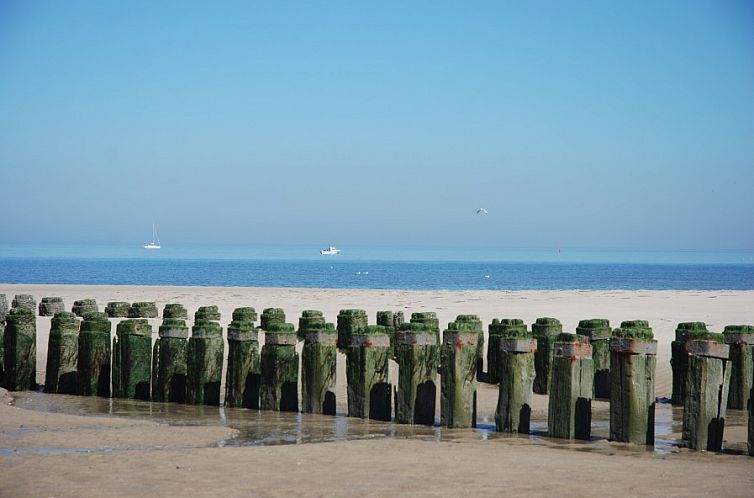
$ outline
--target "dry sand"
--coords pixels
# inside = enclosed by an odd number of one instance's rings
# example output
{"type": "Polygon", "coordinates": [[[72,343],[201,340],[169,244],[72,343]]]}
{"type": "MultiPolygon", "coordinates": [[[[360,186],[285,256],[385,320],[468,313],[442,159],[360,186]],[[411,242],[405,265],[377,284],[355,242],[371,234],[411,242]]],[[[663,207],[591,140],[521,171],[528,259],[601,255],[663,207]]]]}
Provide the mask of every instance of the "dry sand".
{"type": "MultiPolygon", "coordinates": [[[[453,442],[390,438],[299,445],[231,448],[217,446],[234,432],[226,427],[177,427],[141,420],[42,413],[9,406],[7,396],[0,407],[0,496],[12,496],[239,495],[309,494],[314,495],[386,495],[398,493],[434,495],[479,494],[506,495],[603,495],[607,494],[685,496],[715,493],[727,496],[751,496],[754,492],[754,457],[682,451],[669,455],[659,455],[612,443],[563,443],[527,438],[496,438],[485,442],[470,431],[459,431],[453,442]]],[[[407,316],[416,311],[436,311],[443,325],[459,314],[477,313],[486,325],[494,318],[521,318],[529,323],[542,316],[559,317],[566,331],[572,331],[581,318],[608,318],[614,326],[627,319],[649,319],[658,340],[657,396],[671,395],[670,344],[678,321],[705,321],[712,330],[721,330],[725,324],[754,323],[754,291],[406,291],[386,290],[177,287],[0,285],[0,291],[11,299],[14,294],[29,293],[39,301],[43,296],[62,296],[68,310],[75,299],[94,297],[102,310],[107,301],[156,301],[160,310],[167,302],[182,302],[192,314],[199,305],[217,304],[227,325],[234,307],[283,307],[290,322],[296,323],[303,309],[320,309],[333,323],[340,308],[363,308],[373,321],[377,310],[402,310],[407,316]]],[[[50,319],[38,318],[38,381],[43,382],[50,319]]],[[[482,385],[479,394],[479,416],[488,422],[495,410],[496,388],[482,385]]],[[[739,424],[726,431],[726,439],[740,445],[747,435],[738,413],[739,424]]],[[[344,361],[339,362],[339,411],[345,411],[344,361]]],[[[533,417],[546,418],[547,396],[535,396],[533,417]]],[[[595,403],[595,412],[605,412],[606,403],[595,403]]],[[[155,333],[160,320],[152,320],[155,333]]]]}

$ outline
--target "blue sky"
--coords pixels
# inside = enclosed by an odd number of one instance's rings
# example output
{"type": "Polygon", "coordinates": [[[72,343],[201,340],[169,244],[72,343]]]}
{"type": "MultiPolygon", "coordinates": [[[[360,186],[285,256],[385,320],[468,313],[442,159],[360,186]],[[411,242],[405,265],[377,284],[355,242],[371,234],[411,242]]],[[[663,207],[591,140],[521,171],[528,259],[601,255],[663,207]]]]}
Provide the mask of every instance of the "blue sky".
{"type": "Polygon", "coordinates": [[[754,9],[749,2],[222,2],[0,1],[0,242],[142,243],[151,237],[151,222],[157,222],[163,244],[215,243],[449,245],[494,247],[754,250],[754,9]],[[473,215],[480,205],[490,211],[488,216],[473,215]]]}

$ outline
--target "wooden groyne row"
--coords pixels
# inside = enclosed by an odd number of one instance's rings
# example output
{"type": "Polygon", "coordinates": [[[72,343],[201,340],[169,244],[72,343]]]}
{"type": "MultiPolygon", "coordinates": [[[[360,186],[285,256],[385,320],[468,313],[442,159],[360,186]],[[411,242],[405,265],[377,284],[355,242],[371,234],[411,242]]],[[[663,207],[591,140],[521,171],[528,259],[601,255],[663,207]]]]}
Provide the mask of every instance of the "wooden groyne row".
{"type": "MultiPolygon", "coordinates": [[[[564,332],[557,318],[539,318],[529,327],[520,319],[495,319],[488,325],[487,372],[482,372],[485,333],[477,315],[460,315],[442,332],[435,312],[413,313],[407,323],[402,312],[378,311],[376,325],[370,325],[365,310],[341,310],[334,326],[318,310],[304,310],[296,328],[279,308],[266,308],[259,317],[252,307],[236,308],[224,338],[217,306],[202,306],[195,313],[189,336],[188,311],[179,303],[165,305],[156,343],[152,344],[152,327],[146,319],[159,316],[155,302],[109,302],[102,314],[91,298],[74,302],[71,313],[64,310],[61,298],[42,298],[38,308],[40,315],[52,315],[44,390],[51,393],[106,396],[194,404],[219,405],[227,340],[224,406],[281,411],[299,411],[299,365],[301,361],[301,411],[335,415],[337,354],[346,356],[348,416],[390,421],[411,424],[434,424],[438,374],[439,378],[441,423],[449,427],[474,427],[476,423],[476,388],[480,380],[500,385],[495,421],[497,431],[529,433],[532,393],[549,394],[548,427],[551,437],[588,440],[591,436],[591,401],[596,398],[610,401],[610,440],[654,445],[656,341],[646,320],[625,321],[613,330],[605,319],[581,320],[574,334],[564,332]],[[397,362],[399,375],[395,389],[389,377],[389,360],[397,362]],[[111,317],[126,318],[118,322],[113,338],[111,317]],[[259,332],[264,332],[264,345],[260,348],[259,332]],[[295,346],[303,340],[301,356],[295,346]]],[[[709,332],[703,322],[679,323],[672,345],[673,404],[684,406],[683,441],[691,449],[721,451],[726,408],[749,409],[749,453],[754,456],[754,410],[750,409],[754,375],[752,360],[754,326],[727,326],[722,334],[709,332]]],[[[36,303],[30,295],[14,296],[10,310],[5,296],[0,294],[0,383],[12,392],[36,388],[36,303]]]]}

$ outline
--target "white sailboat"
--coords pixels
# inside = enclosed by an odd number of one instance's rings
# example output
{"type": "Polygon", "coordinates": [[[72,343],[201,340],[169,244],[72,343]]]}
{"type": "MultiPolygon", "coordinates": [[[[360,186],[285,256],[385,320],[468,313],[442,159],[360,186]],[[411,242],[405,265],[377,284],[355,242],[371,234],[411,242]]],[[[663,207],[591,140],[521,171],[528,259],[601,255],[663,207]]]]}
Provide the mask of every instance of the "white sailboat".
{"type": "Polygon", "coordinates": [[[152,242],[148,243],[143,246],[146,249],[160,249],[161,247],[160,243],[159,238],[156,232],[155,226],[153,223],[153,235],[152,242]]]}

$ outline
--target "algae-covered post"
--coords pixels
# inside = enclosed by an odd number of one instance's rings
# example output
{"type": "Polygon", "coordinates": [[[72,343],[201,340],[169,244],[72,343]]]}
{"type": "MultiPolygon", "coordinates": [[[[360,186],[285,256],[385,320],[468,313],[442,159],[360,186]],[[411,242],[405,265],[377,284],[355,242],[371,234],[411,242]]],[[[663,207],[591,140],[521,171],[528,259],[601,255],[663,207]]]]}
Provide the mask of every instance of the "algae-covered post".
{"type": "Polygon", "coordinates": [[[354,417],[368,418],[377,420],[390,421],[391,417],[391,386],[389,382],[389,375],[388,362],[390,355],[390,342],[388,332],[384,327],[376,325],[368,325],[362,330],[352,335],[346,352],[347,358],[347,381],[348,415],[354,417]]]}
{"type": "Polygon", "coordinates": [[[4,324],[6,316],[9,310],[9,308],[6,295],[4,294],[0,294],[0,324],[4,324]]]}
{"type": "Polygon", "coordinates": [[[167,319],[169,318],[173,319],[188,320],[188,313],[186,308],[182,304],[178,303],[169,303],[164,306],[163,311],[163,319],[167,319]]]}
{"type": "Polygon", "coordinates": [[[26,309],[32,311],[32,313],[36,313],[37,309],[37,304],[33,296],[28,294],[20,294],[14,296],[12,303],[12,308],[19,308],[26,309]]]}
{"type": "Polygon", "coordinates": [[[49,393],[78,394],[79,385],[77,365],[78,361],[79,321],[74,314],[64,311],[57,311],[51,321],[51,327],[48,342],[48,348],[45,377],[44,392],[49,393]]]}
{"type": "Polygon", "coordinates": [[[79,381],[79,394],[87,396],[94,396],[111,397],[111,324],[105,313],[90,312],[83,317],[78,338],[78,359],[77,366],[79,381]]]}
{"type": "Polygon", "coordinates": [[[305,334],[307,330],[318,330],[324,328],[326,321],[322,312],[317,310],[304,310],[300,318],[299,318],[297,335],[298,339],[303,341],[305,338],[305,334]]]}
{"type": "Polygon", "coordinates": [[[671,360],[670,360],[672,371],[672,388],[671,403],[675,406],[683,406],[685,399],[686,383],[688,371],[688,353],[685,348],[686,343],[692,334],[703,333],[707,333],[707,328],[705,322],[684,322],[678,324],[675,331],[675,340],[671,342],[671,360]]]}
{"type": "Polygon", "coordinates": [[[198,308],[194,315],[194,321],[197,322],[201,320],[218,321],[222,318],[217,305],[210,305],[208,306],[202,306],[198,308]]]}
{"type": "Polygon", "coordinates": [[[39,316],[51,317],[55,315],[58,311],[64,311],[64,303],[62,297],[43,297],[40,302],[38,308],[39,312],[39,316]]]}
{"type": "Polygon", "coordinates": [[[683,441],[691,449],[721,452],[722,448],[728,393],[731,371],[729,363],[729,346],[725,344],[723,334],[695,331],[686,342],[685,347],[689,355],[683,419],[683,441]]]}
{"type": "Polygon", "coordinates": [[[533,384],[535,376],[534,355],[537,349],[537,342],[527,330],[523,322],[514,326],[502,326],[498,320],[496,326],[496,343],[499,351],[496,360],[496,372],[499,378],[498,401],[495,416],[495,425],[498,432],[516,432],[524,434],[529,433],[530,427],[533,384]]]}
{"type": "Polygon", "coordinates": [[[647,320],[623,321],[620,327],[614,330],[610,341],[611,353],[610,423],[610,440],[647,445],[653,445],[655,436],[654,426],[655,416],[655,377],[657,344],[647,320]]]}
{"type": "MultiPolygon", "coordinates": [[[[336,394],[337,330],[331,322],[323,325],[311,325],[303,331],[304,343],[302,355],[302,411],[306,413],[319,413],[329,415],[336,415],[336,394]]],[[[300,335],[303,330],[299,329],[300,335]]]]}
{"type": "Polygon", "coordinates": [[[71,310],[76,316],[82,317],[86,314],[92,312],[99,312],[98,306],[95,299],[88,298],[90,299],[75,300],[71,310]]]}
{"type": "Polygon", "coordinates": [[[416,312],[411,314],[410,323],[415,323],[424,324],[429,326],[434,335],[436,340],[436,344],[439,345],[441,341],[440,332],[440,327],[439,320],[435,312],[416,312]]]}
{"type": "Polygon", "coordinates": [[[36,386],[36,324],[35,307],[17,306],[6,315],[6,325],[3,339],[4,345],[4,387],[11,391],[33,390],[36,386]]]}
{"type": "Polygon", "coordinates": [[[261,378],[261,372],[258,333],[255,323],[258,315],[253,307],[245,307],[234,310],[233,319],[227,329],[228,351],[228,362],[226,374],[225,406],[232,407],[258,409],[261,378]]]}
{"type": "Polygon", "coordinates": [[[378,311],[376,315],[376,324],[385,328],[390,337],[390,343],[392,352],[391,357],[396,361],[395,346],[395,342],[396,334],[400,327],[396,325],[395,314],[391,311],[378,311]]]}
{"type": "Polygon", "coordinates": [[[499,360],[500,354],[500,338],[511,334],[527,332],[527,328],[524,322],[519,319],[501,319],[503,320],[494,319],[488,327],[489,335],[487,354],[487,381],[492,384],[497,384],[500,380],[499,360]]]}
{"type": "Polygon", "coordinates": [[[476,371],[477,381],[483,382],[487,379],[483,372],[484,364],[484,344],[485,342],[483,325],[482,322],[478,316],[474,314],[462,314],[457,316],[455,322],[467,324],[478,333],[477,344],[477,362],[476,371]]]}
{"type": "Polygon", "coordinates": [[[594,371],[591,345],[587,336],[562,333],[554,344],[549,390],[548,425],[550,437],[589,440],[591,436],[591,402],[593,394],[594,371]]]}
{"type": "Polygon", "coordinates": [[[610,393],[610,347],[609,342],[612,332],[608,319],[589,319],[580,321],[576,330],[577,334],[587,337],[592,347],[592,358],[594,370],[594,398],[601,399],[609,399],[610,393]]]}
{"type": "Polygon", "coordinates": [[[152,401],[171,402],[184,403],[186,399],[188,328],[184,320],[176,318],[164,318],[158,330],[158,338],[154,344],[153,353],[152,378],[152,401]]]}
{"type": "MultiPolygon", "coordinates": [[[[222,328],[216,321],[209,319],[197,319],[192,328],[192,334],[188,342],[186,359],[187,363],[186,394],[186,404],[220,406],[220,391],[224,353],[224,341],[222,335],[222,328]]],[[[219,316],[215,309],[213,313],[207,313],[199,316],[219,316]]]]}
{"type": "Polygon", "coordinates": [[[284,310],[280,308],[267,308],[263,310],[260,321],[260,328],[266,331],[271,325],[276,324],[281,324],[286,323],[286,316],[284,310]]]}
{"type": "Polygon", "coordinates": [[[132,303],[128,312],[128,318],[158,318],[158,310],[155,302],[135,302],[132,303]]]}
{"type": "Polygon", "coordinates": [[[146,319],[127,319],[117,324],[113,348],[113,396],[132,399],[150,400],[151,394],[151,386],[152,348],[151,335],[152,329],[146,319]]]}
{"type": "Polygon", "coordinates": [[[442,370],[441,377],[441,423],[451,428],[465,428],[476,427],[476,406],[477,392],[476,373],[478,353],[477,346],[479,336],[476,324],[455,321],[448,324],[448,328],[444,331],[440,354],[442,370]]]}
{"type": "Polygon", "coordinates": [[[357,309],[345,309],[340,311],[337,317],[338,347],[341,351],[347,351],[350,344],[352,335],[362,333],[368,324],[368,318],[365,310],[357,309]]]}
{"type": "Polygon", "coordinates": [[[436,381],[439,358],[439,349],[433,324],[412,322],[403,324],[396,338],[396,353],[399,370],[399,377],[395,411],[397,423],[402,423],[432,425],[434,421],[437,389],[436,381]]]}
{"type": "Polygon", "coordinates": [[[130,308],[130,304],[128,302],[112,301],[107,303],[105,310],[106,315],[111,318],[120,318],[127,317],[130,308]]]}
{"type": "Polygon", "coordinates": [[[540,394],[548,394],[550,371],[553,355],[554,343],[562,332],[562,326],[559,320],[555,318],[544,317],[535,319],[537,320],[532,325],[532,333],[537,341],[537,351],[535,354],[535,366],[536,376],[534,381],[533,392],[540,394]]]}
{"type": "Polygon", "coordinates": [[[752,346],[754,342],[754,325],[730,325],[725,327],[723,334],[725,342],[730,346],[730,384],[727,408],[732,409],[738,409],[743,410],[750,406],[750,402],[754,378],[754,367],[752,359],[752,346]]]}
{"type": "Polygon", "coordinates": [[[298,341],[294,325],[289,323],[267,323],[265,331],[265,342],[261,352],[261,368],[260,409],[267,410],[293,412],[298,411],[298,382],[299,356],[295,348],[298,341]]]}

